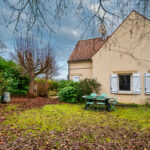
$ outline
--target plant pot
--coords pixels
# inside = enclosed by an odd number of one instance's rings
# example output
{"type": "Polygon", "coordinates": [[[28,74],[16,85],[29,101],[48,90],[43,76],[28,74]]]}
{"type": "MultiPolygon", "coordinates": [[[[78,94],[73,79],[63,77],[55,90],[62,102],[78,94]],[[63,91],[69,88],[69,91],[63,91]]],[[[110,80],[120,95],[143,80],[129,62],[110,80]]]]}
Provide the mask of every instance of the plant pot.
{"type": "Polygon", "coordinates": [[[7,102],[6,103],[10,102],[10,98],[11,100],[10,96],[10,92],[4,92],[4,95],[3,102],[7,102]]]}

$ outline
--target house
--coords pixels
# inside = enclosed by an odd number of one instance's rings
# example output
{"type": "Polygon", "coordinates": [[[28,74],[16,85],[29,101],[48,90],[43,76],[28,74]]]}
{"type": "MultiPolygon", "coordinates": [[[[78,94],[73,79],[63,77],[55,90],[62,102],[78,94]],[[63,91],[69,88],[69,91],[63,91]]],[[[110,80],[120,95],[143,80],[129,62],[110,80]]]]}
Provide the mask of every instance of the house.
{"type": "Polygon", "coordinates": [[[90,39],[86,40],[82,40],[78,42],[71,55],[68,60],[68,73],[69,79],[76,81],[86,78],[96,78],[102,85],[101,93],[105,93],[111,96],[117,96],[120,102],[127,103],[131,103],[144,104],[148,98],[150,102],[150,20],[141,15],[137,11],[132,11],[129,15],[119,26],[112,34],[111,36],[104,39],[100,38],[90,39]]]}

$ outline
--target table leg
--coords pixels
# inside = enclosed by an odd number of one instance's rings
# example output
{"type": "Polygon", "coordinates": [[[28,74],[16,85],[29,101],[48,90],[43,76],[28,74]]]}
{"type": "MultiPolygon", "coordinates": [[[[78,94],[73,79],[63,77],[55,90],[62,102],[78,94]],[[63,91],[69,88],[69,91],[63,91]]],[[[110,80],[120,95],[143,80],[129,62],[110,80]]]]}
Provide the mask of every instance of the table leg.
{"type": "Polygon", "coordinates": [[[111,111],[111,106],[108,101],[110,99],[106,99],[105,101],[105,105],[106,105],[109,112],[111,111]]]}
{"type": "Polygon", "coordinates": [[[87,110],[87,107],[90,105],[88,104],[85,105],[85,110],[87,110]]]}

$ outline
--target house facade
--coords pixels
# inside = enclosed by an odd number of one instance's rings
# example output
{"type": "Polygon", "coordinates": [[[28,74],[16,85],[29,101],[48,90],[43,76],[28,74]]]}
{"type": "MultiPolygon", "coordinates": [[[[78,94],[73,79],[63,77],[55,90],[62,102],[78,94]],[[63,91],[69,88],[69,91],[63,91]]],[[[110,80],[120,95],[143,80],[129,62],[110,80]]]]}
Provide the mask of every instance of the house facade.
{"type": "Polygon", "coordinates": [[[132,11],[128,17],[123,21],[110,37],[108,37],[104,40],[100,38],[93,39],[81,41],[79,41],[71,55],[68,61],[68,72],[70,80],[78,81],[85,78],[95,78],[102,84],[102,88],[100,93],[105,93],[111,96],[117,96],[119,101],[125,103],[132,103],[143,104],[148,99],[150,99],[150,33],[150,20],[144,17],[135,11],[132,11]]]}

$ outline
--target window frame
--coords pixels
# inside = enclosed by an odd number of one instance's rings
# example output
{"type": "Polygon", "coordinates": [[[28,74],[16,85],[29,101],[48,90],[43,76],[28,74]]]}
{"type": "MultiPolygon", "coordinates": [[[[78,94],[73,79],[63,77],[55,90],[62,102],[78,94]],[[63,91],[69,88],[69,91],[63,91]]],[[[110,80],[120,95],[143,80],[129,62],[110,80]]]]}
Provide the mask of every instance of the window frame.
{"type": "Polygon", "coordinates": [[[128,73],[124,74],[117,74],[118,76],[117,80],[118,78],[118,94],[133,94],[133,80],[132,73],[128,73]],[[120,87],[119,84],[119,76],[121,75],[130,75],[130,91],[120,90],[119,87],[120,87]]]}
{"type": "Polygon", "coordinates": [[[73,81],[75,82],[79,82],[80,80],[80,76],[73,76],[73,81]],[[79,80],[77,81],[74,80],[74,78],[79,78],[79,80]]]}

